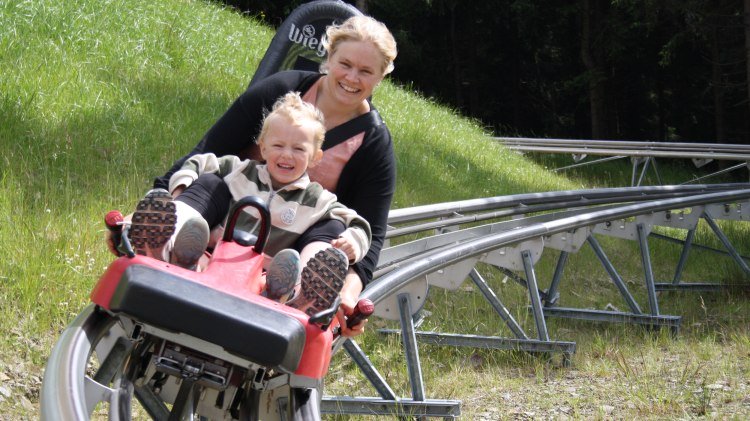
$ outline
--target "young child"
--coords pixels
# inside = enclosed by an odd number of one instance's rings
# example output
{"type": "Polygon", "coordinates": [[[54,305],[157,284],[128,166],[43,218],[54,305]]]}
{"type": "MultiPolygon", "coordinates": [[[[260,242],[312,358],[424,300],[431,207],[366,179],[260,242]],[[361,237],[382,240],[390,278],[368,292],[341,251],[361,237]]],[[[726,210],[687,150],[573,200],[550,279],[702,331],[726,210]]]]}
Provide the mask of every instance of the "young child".
{"type": "MultiPolygon", "coordinates": [[[[269,206],[272,226],[264,252],[274,258],[267,267],[266,295],[274,299],[281,299],[293,289],[301,276],[301,291],[287,303],[311,315],[328,308],[333,304],[343,284],[349,264],[361,260],[370,248],[371,234],[369,224],[354,211],[337,202],[335,195],[309,179],[306,169],[317,164],[322,157],[321,147],[325,132],[323,116],[319,110],[301,99],[299,93],[289,93],[277,101],[264,120],[257,142],[265,164],[232,156],[217,157],[211,153],[192,156],[170,179],[170,192],[179,186],[188,186],[202,174],[212,173],[222,177],[229,189],[233,202],[250,195],[261,197],[269,206]],[[325,218],[341,221],[342,232],[332,247],[321,250],[300,270],[299,253],[292,249],[296,239],[312,225],[325,218]]],[[[194,267],[206,248],[209,235],[208,225],[198,210],[177,198],[174,202],[167,191],[157,189],[150,192],[142,199],[133,215],[129,235],[136,252],[187,267],[194,267]]],[[[249,208],[237,220],[236,227],[248,231],[257,224],[257,218],[249,213],[255,210],[249,208]]]]}

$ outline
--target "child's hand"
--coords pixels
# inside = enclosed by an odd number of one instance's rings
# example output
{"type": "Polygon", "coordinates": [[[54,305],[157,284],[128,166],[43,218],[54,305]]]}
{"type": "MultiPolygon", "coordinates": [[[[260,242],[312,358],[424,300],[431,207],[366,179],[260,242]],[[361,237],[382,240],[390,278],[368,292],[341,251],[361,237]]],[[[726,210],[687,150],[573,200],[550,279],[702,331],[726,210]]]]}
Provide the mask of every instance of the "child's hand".
{"type": "Polygon", "coordinates": [[[344,252],[351,263],[353,261],[356,259],[356,250],[354,245],[345,238],[338,238],[331,241],[331,245],[336,248],[344,252]]]}

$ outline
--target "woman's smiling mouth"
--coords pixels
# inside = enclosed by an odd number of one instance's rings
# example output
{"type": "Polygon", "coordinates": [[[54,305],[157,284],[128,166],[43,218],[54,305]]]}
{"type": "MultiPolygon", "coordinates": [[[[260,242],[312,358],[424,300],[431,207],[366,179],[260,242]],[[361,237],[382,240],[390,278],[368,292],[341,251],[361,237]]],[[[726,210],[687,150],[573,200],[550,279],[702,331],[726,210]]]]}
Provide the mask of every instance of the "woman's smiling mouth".
{"type": "Polygon", "coordinates": [[[339,82],[339,86],[346,91],[350,93],[357,93],[361,91],[360,89],[351,87],[343,83],[339,82]]]}

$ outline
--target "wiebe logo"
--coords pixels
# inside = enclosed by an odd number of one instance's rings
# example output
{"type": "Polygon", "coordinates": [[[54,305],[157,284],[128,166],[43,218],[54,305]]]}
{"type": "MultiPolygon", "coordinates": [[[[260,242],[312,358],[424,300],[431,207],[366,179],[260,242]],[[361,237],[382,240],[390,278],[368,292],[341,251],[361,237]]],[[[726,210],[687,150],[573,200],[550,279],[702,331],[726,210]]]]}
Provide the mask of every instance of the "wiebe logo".
{"type": "Polygon", "coordinates": [[[325,33],[320,40],[315,37],[315,26],[308,24],[301,28],[301,29],[293,24],[292,23],[289,34],[289,40],[295,43],[300,44],[316,52],[314,53],[319,57],[324,57],[326,53],[322,40],[326,37],[325,33]]]}

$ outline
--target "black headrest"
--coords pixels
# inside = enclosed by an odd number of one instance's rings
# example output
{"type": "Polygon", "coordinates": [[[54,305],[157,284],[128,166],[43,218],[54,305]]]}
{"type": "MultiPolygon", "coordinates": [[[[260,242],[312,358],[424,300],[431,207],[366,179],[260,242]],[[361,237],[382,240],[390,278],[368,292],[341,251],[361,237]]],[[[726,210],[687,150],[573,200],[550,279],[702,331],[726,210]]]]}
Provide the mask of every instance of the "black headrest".
{"type": "Polygon", "coordinates": [[[318,0],[300,6],[294,10],[278,29],[256,71],[250,83],[250,87],[255,82],[281,70],[302,70],[317,71],[325,58],[326,52],[322,44],[322,39],[325,35],[326,26],[336,23],[340,23],[352,16],[361,15],[361,12],[354,7],[340,0],[318,0]]]}

